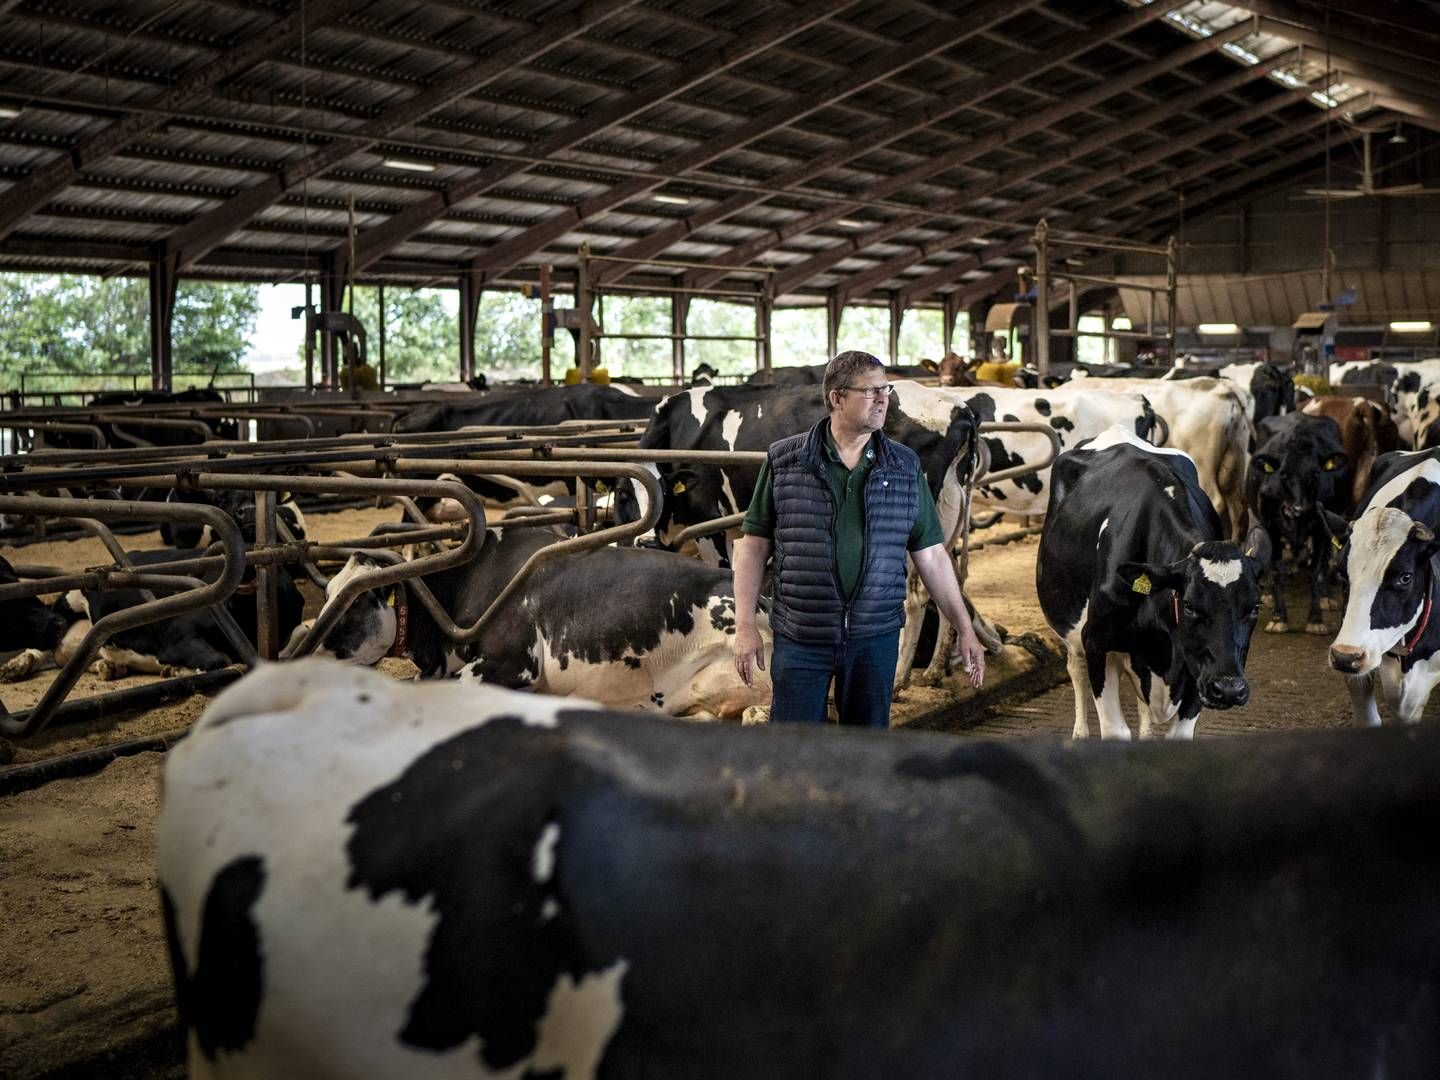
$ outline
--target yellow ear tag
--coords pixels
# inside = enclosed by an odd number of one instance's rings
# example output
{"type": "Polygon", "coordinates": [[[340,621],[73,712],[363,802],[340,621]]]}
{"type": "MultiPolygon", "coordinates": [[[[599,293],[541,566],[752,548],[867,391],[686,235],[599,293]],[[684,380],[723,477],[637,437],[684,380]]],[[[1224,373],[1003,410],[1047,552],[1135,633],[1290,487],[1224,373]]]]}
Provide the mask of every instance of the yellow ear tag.
{"type": "Polygon", "coordinates": [[[684,493],[687,489],[686,484],[682,481],[676,481],[672,488],[672,493],[677,495],[684,493]]]}
{"type": "Polygon", "coordinates": [[[1323,466],[1325,471],[1333,471],[1336,467],[1334,459],[1327,459],[1323,466]]]}
{"type": "Polygon", "coordinates": [[[595,488],[596,492],[600,494],[604,494],[608,492],[608,486],[602,481],[596,481],[595,488]]]}
{"type": "Polygon", "coordinates": [[[1136,578],[1132,585],[1132,591],[1138,594],[1145,595],[1149,595],[1152,590],[1152,583],[1147,574],[1143,573],[1136,578]]]}
{"type": "Polygon", "coordinates": [[[1344,545],[1338,538],[1332,536],[1330,539],[1333,546],[1336,550],[1342,550],[1344,545]]]}
{"type": "Polygon", "coordinates": [[[396,605],[396,593],[392,590],[387,600],[387,606],[394,608],[396,605]]]}

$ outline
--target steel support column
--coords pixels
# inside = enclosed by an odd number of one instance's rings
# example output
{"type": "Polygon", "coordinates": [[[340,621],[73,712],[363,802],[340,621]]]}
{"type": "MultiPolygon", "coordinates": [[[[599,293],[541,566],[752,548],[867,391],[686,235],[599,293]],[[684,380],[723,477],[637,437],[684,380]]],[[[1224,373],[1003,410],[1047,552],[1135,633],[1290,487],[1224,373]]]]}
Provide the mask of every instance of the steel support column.
{"type": "MultiPolygon", "coordinates": [[[[344,276],[336,259],[328,258],[320,280],[320,313],[341,312],[343,303],[344,276]]],[[[333,333],[320,331],[321,351],[321,386],[326,389],[336,389],[340,386],[338,369],[336,341],[333,333]]]]}
{"type": "Polygon", "coordinates": [[[686,380],[686,363],[684,334],[686,333],[690,295],[677,293],[671,295],[671,332],[674,336],[672,340],[672,380],[675,385],[680,386],[684,385],[686,380]]]}
{"type": "Polygon", "coordinates": [[[839,295],[833,289],[826,293],[826,325],[828,358],[832,358],[839,352],[838,343],[841,320],[843,315],[843,308],[839,295]]]}
{"type": "Polygon", "coordinates": [[[955,327],[958,316],[958,307],[952,294],[946,294],[942,299],[942,341],[943,355],[948,355],[953,352],[954,334],[955,327]]]}
{"type": "Polygon", "coordinates": [[[152,389],[170,391],[172,384],[172,320],[177,288],[176,266],[173,260],[161,258],[151,262],[149,268],[149,318],[152,389]]]}
{"type": "Polygon", "coordinates": [[[476,273],[466,271],[459,278],[459,378],[461,382],[467,382],[475,376],[475,333],[482,292],[476,273]]]}
{"type": "Polygon", "coordinates": [[[891,290],[888,295],[888,333],[887,338],[888,364],[892,366],[898,364],[899,354],[899,339],[904,313],[897,291],[891,290]]]}
{"type": "Polygon", "coordinates": [[[1033,315],[1032,334],[1035,362],[1041,380],[1049,374],[1049,361],[1050,331],[1048,302],[1050,277],[1049,273],[1048,224],[1043,218],[1037,226],[1033,240],[1036,251],[1036,298],[1032,308],[1033,315]]]}

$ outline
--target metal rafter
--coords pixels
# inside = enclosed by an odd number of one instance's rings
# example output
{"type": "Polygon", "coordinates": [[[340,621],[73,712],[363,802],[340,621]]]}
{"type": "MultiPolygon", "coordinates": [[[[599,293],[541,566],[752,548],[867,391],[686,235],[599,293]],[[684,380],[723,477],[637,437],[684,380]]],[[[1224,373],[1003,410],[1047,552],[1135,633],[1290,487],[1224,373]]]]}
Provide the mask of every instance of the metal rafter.
{"type": "MultiPolygon", "coordinates": [[[[1031,245],[1032,237],[1028,226],[1024,233],[1001,244],[989,247],[982,252],[956,260],[933,272],[908,282],[900,291],[902,302],[909,303],[949,284],[955,284],[958,276],[992,261],[1017,254],[1031,245]]],[[[1177,187],[1174,176],[1168,175],[1126,191],[1099,204],[1066,213],[1052,220],[1052,227],[1063,228],[1080,219],[1091,221],[1144,202],[1156,196],[1173,194],[1177,187]]],[[[1196,176],[1232,167],[1265,146],[1278,141],[1287,141],[1297,134],[1321,126],[1326,118],[1322,112],[1295,127],[1283,129],[1270,138],[1252,140],[1239,150],[1209,159],[1189,175],[1196,176]]],[[[1264,175],[1313,158],[1324,153],[1323,145],[1308,143],[1298,149],[1282,155],[1239,176],[1209,185],[1205,190],[1213,197],[1250,183],[1264,175]]],[[[1139,229],[1156,225],[1173,210],[1142,211],[1116,230],[1123,235],[1133,235],[1139,229]]],[[[1015,268],[1005,268],[986,278],[963,284],[961,296],[982,295],[998,287],[1004,277],[1013,274],[1015,268]]]]}
{"type": "MultiPolygon", "coordinates": [[[[34,170],[29,176],[0,195],[0,240],[5,237],[29,214],[60,193],[85,169],[95,166],[141,136],[158,128],[171,112],[183,110],[206,99],[217,84],[249,68],[272,53],[298,40],[307,27],[313,28],[338,15],[347,5],[336,0],[316,0],[298,6],[288,15],[245,37],[244,41],[224,51],[148,103],[146,112],[131,114],[87,138],[63,154],[34,170]]],[[[10,5],[0,4],[1,12],[10,5]]]]}
{"type": "MultiPolygon", "coordinates": [[[[1298,24],[1323,35],[1327,30],[1331,40],[1359,46],[1371,55],[1389,56],[1394,62],[1413,63],[1414,59],[1432,63],[1440,62],[1440,44],[1422,36],[1381,31],[1339,12],[1310,11],[1286,0],[1245,0],[1245,7],[1261,16],[1267,16],[1284,24],[1298,24]]],[[[1283,30],[1277,28],[1274,32],[1285,36],[1283,30]]]]}
{"type": "MultiPolygon", "coordinates": [[[[1144,111],[1121,126],[1102,130],[1056,154],[1043,156],[1037,163],[970,188],[963,193],[937,203],[937,209],[949,209],[952,202],[972,205],[977,199],[992,197],[1013,185],[1117,144],[1166,120],[1207,93],[1198,92],[1181,104],[1163,104],[1144,111]]],[[[1160,160],[1174,151],[1216,136],[1214,128],[1207,125],[1191,135],[1162,142],[1159,146],[1126,159],[1120,165],[1086,174],[1075,190],[1088,190],[1136,168],[1140,160],[1160,160]]],[[[778,275],[774,284],[778,295],[854,254],[856,248],[828,250],[778,275]]],[[[851,296],[866,289],[871,281],[883,281],[916,261],[917,255],[912,250],[839,284],[841,291],[851,296]]],[[[1304,97],[1309,90],[1282,90],[1255,106],[1229,115],[1221,122],[1233,129],[1304,97]]],[[[862,246],[876,243],[927,220],[923,213],[900,218],[851,242],[862,246]]],[[[985,234],[986,226],[968,226],[920,248],[920,258],[985,234]]],[[[1217,94],[1234,83],[1252,81],[1265,75],[1264,64],[1240,70],[1210,86],[1209,91],[1217,94]]],[[[1019,209],[1003,211],[999,216],[1013,221],[1019,209]]],[[[1052,200],[1054,195],[1044,195],[1021,206],[1052,200]]]]}
{"type": "MultiPolygon", "coordinates": [[[[1080,194],[1157,163],[1172,155],[1190,150],[1217,136],[1217,131],[1198,132],[1186,138],[1165,142],[1149,151],[1137,155],[1118,166],[1091,175],[1070,194],[1080,194]]],[[[1167,175],[1138,188],[1127,190],[1101,203],[1064,213],[1052,221],[1054,228],[1070,228],[1075,222],[1104,217],[1175,187],[1174,176],[1167,175]]],[[[905,283],[900,290],[903,302],[908,303],[918,297],[923,297],[953,281],[956,275],[978,267],[984,262],[1001,256],[1005,252],[986,249],[967,266],[964,259],[950,262],[938,270],[905,283]]],[[[1019,206],[1009,216],[1018,227],[1050,211],[1054,199],[1040,197],[1019,206]]],[[[1217,155],[1206,163],[1203,172],[1241,161],[1266,144],[1267,140],[1256,140],[1227,155],[1217,155]]],[[[1276,139],[1288,139],[1301,132],[1320,126],[1326,118],[1324,113],[1318,113],[1282,127],[1276,139]]],[[[1289,91],[1249,111],[1251,115],[1233,126],[1255,119],[1260,115],[1291,103],[1302,91],[1289,91]]],[[[875,271],[867,271],[837,285],[839,291],[854,294],[856,279],[869,276],[875,271]]],[[[964,240],[946,241],[952,249],[964,240]]]]}
{"type": "Polygon", "coordinates": [[[480,61],[418,93],[360,126],[355,132],[335,137],[328,145],[197,218],[166,240],[163,256],[183,270],[268,208],[285,190],[378,143],[388,135],[445,106],[519,65],[551,50],[634,5],[639,0],[594,0],[565,15],[558,16],[480,61]]]}
{"type": "MultiPolygon", "coordinates": [[[[1169,55],[1133,69],[1121,77],[1103,79],[1100,85],[1027,116],[1018,117],[1002,128],[937,156],[924,164],[871,185],[858,193],[862,199],[888,198],[910,186],[923,183],[950,168],[972,161],[991,151],[1012,146],[1024,138],[1194,60],[1211,54],[1216,47],[1249,31],[1232,28],[1203,41],[1194,42],[1169,55]]],[[[845,214],[848,208],[841,204],[824,208],[745,243],[711,262],[739,268],[750,263],[783,239],[806,232],[845,214]]],[[[878,242],[927,220],[923,211],[892,220],[816,257],[807,264],[824,267],[840,261],[862,247],[878,242]]],[[[687,275],[688,287],[709,287],[725,276],[725,271],[703,271],[687,275]]],[[[1187,98],[1183,103],[1160,106],[1166,119],[1189,107],[1195,99],[1187,98]]],[[[1097,143],[1094,138],[1075,145],[1105,145],[1115,140],[1109,136],[1097,143]]],[[[1047,167],[1048,155],[1030,169],[1031,176],[1047,167]]],[[[1129,123],[1117,130],[1124,134],[1141,125],[1129,123]]],[[[790,271],[777,278],[777,292],[784,292],[781,281],[790,271]]],[[[1077,156],[1074,145],[1064,152],[1066,157],[1077,156]]],[[[1244,83],[1255,77],[1248,71],[1242,71],[1244,83]]],[[[1237,85],[1228,79],[1210,87],[1237,85]]],[[[992,183],[1009,183],[1009,175],[992,183]]],[[[972,197],[973,188],[962,193],[963,197],[972,197]]],[[[944,202],[954,205],[954,196],[944,202]]]]}
{"type": "MultiPolygon", "coordinates": [[[[667,158],[663,164],[666,173],[680,173],[699,168],[718,157],[819,110],[929,56],[942,51],[973,34],[976,24],[975,12],[964,18],[931,24],[918,40],[882,50],[824,91],[823,98],[812,97],[769,112],[725,132],[695,148],[667,158]]],[[[662,185],[663,176],[650,180],[635,178],[582,202],[570,210],[546,219],[487,250],[474,261],[472,269],[485,272],[488,279],[498,276],[537,250],[594,217],[662,185]]],[[[984,8],[1008,7],[1013,13],[1016,5],[992,2],[984,8]]],[[[1019,0],[1027,5],[1038,0],[1019,0]]]]}
{"type": "Polygon", "coordinates": [[[1316,51],[1317,57],[1329,52],[1332,65],[1341,70],[1351,70],[1386,82],[1391,79],[1433,81],[1433,77],[1423,65],[1415,59],[1391,53],[1383,53],[1353,44],[1340,37],[1326,37],[1322,32],[1301,27],[1289,22],[1262,16],[1257,20],[1261,30],[1300,44],[1316,51]]]}
{"type": "MultiPolygon", "coordinates": [[[[993,75],[963,83],[953,91],[951,103],[918,110],[914,118],[898,127],[882,126],[846,145],[780,174],[768,184],[773,191],[784,191],[835,168],[860,159],[864,155],[964,111],[978,101],[1011,88],[1029,78],[1158,19],[1177,3],[1158,3],[1146,8],[1116,15],[1084,37],[1068,40],[1031,59],[1025,76],[993,75]]],[[[764,196],[737,195],[699,211],[616,254],[632,259],[648,259],[702,228],[721,221],[764,200],[764,196]]],[[[613,281],[624,275],[623,268],[601,270],[600,281],[613,281]]]]}
{"type": "MultiPolygon", "coordinates": [[[[527,146],[526,153],[540,159],[564,151],[615,126],[693,86],[821,22],[858,0],[817,0],[766,21],[746,35],[688,60],[679,71],[654,81],[527,146]]],[[[497,184],[529,168],[525,162],[498,161],[400,211],[385,222],[360,234],[355,245],[356,269],[362,269],[437,220],[462,201],[484,194],[497,184]]]]}

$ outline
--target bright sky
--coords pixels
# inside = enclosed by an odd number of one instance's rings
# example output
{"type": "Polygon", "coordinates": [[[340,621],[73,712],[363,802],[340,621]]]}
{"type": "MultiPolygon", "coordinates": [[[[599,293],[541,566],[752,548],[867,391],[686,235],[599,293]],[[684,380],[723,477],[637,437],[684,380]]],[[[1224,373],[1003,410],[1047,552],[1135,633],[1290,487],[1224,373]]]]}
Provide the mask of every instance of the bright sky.
{"type": "MultiPolygon", "coordinates": [[[[248,370],[264,372],[301,366],[300,349],[303,344],[303,319],[291,319],[291,309],[305,304],[305,290],[302,283],[259,286],[260,308],[250,347],[242,361],[248,370]]],[[[455,289],[441,290],[440,294],[447,311],[458,312],[458,296],[455,289]]],[[[367,326],[366,331],[372,338],[378,334],[378,328],[367,326]]],[[[311,292],[318,300],[318,288],[311,292]]]]}

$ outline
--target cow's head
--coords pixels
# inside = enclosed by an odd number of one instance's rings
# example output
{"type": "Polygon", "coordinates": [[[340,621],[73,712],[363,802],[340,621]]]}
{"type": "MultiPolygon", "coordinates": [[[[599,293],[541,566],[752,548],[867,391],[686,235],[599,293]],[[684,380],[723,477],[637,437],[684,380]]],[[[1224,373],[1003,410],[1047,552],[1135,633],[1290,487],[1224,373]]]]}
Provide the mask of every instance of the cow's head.
{"type": "MultiPolygon", "coordinates": [[[[22,597],[4,601],[0,606],[4,616],[0,618],[0,650],[6,651],[30,648],[45,650],[55,647],[65,635],[68,623],[64,617],[35,597],[22,597]]],[[[19,579],[8,561],[0,557],[0,585],[17,584],[19,579]]]]}
{"type": "Polygon", "coordinates": [[[1261,501],[1276,505],[1285,519],[1294,522],[1323,507],[1339,493],[1347,491],[1350,480],[1348,458],[1343,449],[1338,424],[1326,417],[1302,416],[1266,441],[1251,459],[1261,501]]]}
{"type": "MultiPolygon", "coordinates": [[[[246,542],[252,544],[256,542],[256,513],[254,493],[240,490],[224,490],[214,491],[186,488],[170,490],[165,501],[212,506],[221,509],[237,523],[246,542]]],[[[216,539],[209,527],[187,523],[166,523],[161,532],[163,539],[177,547],[206,547],[216,539]]],[[[305,537],[304,517],[290,492],[276,492],[276,519],[283,521],[297,540],[305,537]]]]}
{"type": "Polygon", "coordinates": [[[1273,364],[1262,364],[1252,375],[1250,389],[1254,403],[1253,421],[1258,422],[1267,417],[1295,411],[1295,389],[1292,372],[1273,364]]]}
{"type": "Polygon", "coordinates": [[[1170,598],[1161,597],[1161,620],[1174,628],[1171,634],[1176,660],[1196,683],[1203,706],[1216,710],[1245,705],[1250,694],[1243,670],[1260,606],[1260,578],[1270,559],[1270,542],[1264,529],[1252,529],[1243,546],[1230,542],[1201,542],[1184,558],[1169,564],[1123,563],[1118,569],[1120,584],[1127,594],[1137,598],[1168,591],[1170,598]]]}
{"type": "Polygon", "coordinates": [[[1344,542],[1339,561],[1349,583],[1341,627],[1330,649],[1331,668],[1346,675],[1367,675],[1377,668],[1385,654],[1403,645],[1422,619],[1433,585],[1432,557],[1440,550],[1440,544],[1431,528],[1394,506],[1381,506],[1369,508],[1347,531],[1344,522],[1331,518],[1337,542],[1344,542]]]}
{"type": "MultiPolygon", "coordinates": [[[[395,642],[398,624],[395,606],[396,592],[391,587],[360,593],[315,650],[315,655],[328,656],[366,666],[372,666],[388,655],[395,642]]],[[[361,553],[355,553],[327,585],[325,605],[321,609],[322,615],[338,592],[358,575],[382,565],[379,561],[361,553]]]]}

